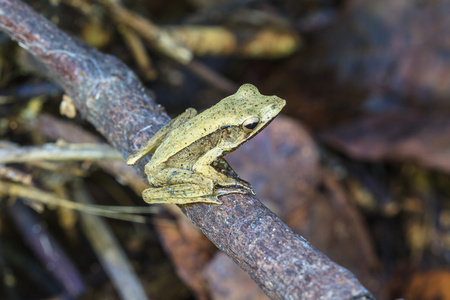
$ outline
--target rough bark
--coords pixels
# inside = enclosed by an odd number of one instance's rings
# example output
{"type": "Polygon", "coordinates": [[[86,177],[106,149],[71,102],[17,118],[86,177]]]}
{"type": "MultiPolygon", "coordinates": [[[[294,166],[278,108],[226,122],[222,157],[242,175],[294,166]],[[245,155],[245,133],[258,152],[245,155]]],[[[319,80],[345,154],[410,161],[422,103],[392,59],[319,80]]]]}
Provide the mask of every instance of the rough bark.
{"type": "MultiPolygon", "coordinates": [[[[42,63],[51,79],[61,85],[84,117],[117,149],[126,157],[140,146],[170,119],[165,112],[157,105],[138,79],[124,64],[114,57],[103,54],[80,43],[65,34],[50,22],[35,12],[25,4],[17,0],[0,0],[0,28],[8,34],[42,63]]],[[[272,299],[372,299],[371,295],[348,270],[337,265],[313,247],[303,238],[295,233],[254,197],[243,195],[228,195],[221,198],[223,205],[196,204],[182,207],[183,211],[198,228],[216,245],[245,270],[272,299]]]]}

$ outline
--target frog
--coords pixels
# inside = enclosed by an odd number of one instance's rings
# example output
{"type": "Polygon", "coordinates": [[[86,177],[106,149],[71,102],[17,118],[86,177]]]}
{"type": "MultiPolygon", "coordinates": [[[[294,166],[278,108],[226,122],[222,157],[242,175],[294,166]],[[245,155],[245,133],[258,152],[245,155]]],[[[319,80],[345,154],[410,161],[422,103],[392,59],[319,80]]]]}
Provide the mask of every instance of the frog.
{"type": "Polygon", "coordinates": [[[127,165],[134,165],[145,156],[152,154],[151,158],[145,166],[145,171],[150,187],[142,192],[142,196],[145,202],[150,204],[163,203],[171,203],[180,205],[198,203],[221,204],[219,197],[230,194],[250,194],[255,195],[252,185],[238,176],[223,157],[236,149],[253,137],[265,127],[277,116],[287,102],[278,96],[263,96],[256,87],[250,84],[243,84],[236,93],[223,99],[213,106],[199,113],[193,108],[189,108],[155,133],[153,137],[135,153],[129,156],[127,160],[127,165]]]}

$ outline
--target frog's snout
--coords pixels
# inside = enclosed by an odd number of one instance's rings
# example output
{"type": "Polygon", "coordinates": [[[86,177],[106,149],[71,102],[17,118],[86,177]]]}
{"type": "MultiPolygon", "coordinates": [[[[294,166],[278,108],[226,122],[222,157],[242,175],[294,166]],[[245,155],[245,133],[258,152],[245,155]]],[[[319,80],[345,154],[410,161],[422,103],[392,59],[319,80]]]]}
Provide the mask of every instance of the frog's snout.
{"type": "Polygon", "coordinates": [[[279,113],[282,109],[285,106],[286,102],[285,100],[278,97],[274,96],[273,103],[269,106],[267,106],[264,110],[263,115],[267,116],[268,119],[271,119],[278,115],[279,113]]]}

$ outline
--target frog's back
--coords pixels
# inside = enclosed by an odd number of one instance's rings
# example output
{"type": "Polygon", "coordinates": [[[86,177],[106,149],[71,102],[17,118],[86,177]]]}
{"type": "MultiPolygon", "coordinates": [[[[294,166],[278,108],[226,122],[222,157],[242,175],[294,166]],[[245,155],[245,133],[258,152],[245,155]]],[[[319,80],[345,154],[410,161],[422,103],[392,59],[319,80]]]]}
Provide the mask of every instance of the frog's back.
{"type": "MultiPolygon", "coordinates": [[[[165,162],[171,158],[177,155],[184,150],[189,149],[192,145],[212,134],[223,126],[224,122],[216,122],[214,115],[209,112],[211,110],[216,106],[220,104],[220,101],[218,104],[188,120],[183,124],[169,133],[156,150],[150,162],[153,165],[157,165],[165,162]]],[[[200,150],[196,147],[194,151],[200,150]]],[[[197,156],[196,153],[192,155],[197,156]]]]}

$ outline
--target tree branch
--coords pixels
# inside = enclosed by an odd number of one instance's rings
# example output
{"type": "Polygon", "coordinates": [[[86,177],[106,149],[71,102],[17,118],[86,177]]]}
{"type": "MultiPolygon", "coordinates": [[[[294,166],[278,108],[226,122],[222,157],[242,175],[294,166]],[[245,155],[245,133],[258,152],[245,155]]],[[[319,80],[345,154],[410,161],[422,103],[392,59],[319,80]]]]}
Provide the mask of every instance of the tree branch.
{"type": "MultiPolygon", "coordinates": [[[[124,64],[114,57],[100,53],[72,39],[26,5],[16,0],[0,0],[0,28],[18,42],[44,65],[50,78],[62,86],[81,113],[125,157],[145,143],[169,119],[165,112],[156,104],[137,78],[124,64]]],[[[247,195],[228,195],[221,198],[223,205],[194,204],[182,207],[183,211],[190,219],[217,247],[223,251],[245,270],[271,298],[276,299],[372,299],[371,295],[350,272],[334,263],[313,247],[303,238],[295,233],[276,216],[255,198],[247,195]]]]}

